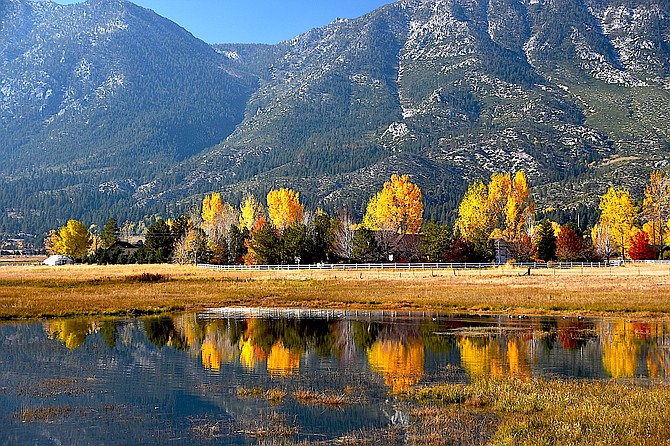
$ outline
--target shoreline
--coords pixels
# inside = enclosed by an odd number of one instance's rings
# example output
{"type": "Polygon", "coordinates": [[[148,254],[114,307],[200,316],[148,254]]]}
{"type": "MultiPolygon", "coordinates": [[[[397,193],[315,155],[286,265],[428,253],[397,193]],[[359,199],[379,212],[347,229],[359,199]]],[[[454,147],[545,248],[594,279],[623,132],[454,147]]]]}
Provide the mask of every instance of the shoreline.
{"type": "Polygon", "coordinates": [[[670,319],[670,265],[635,264],[615,268],[533,269],[531,276],[520,276],[521,269],[506,266],[484,270],[350,270],[324,271],[309,270],[293,271],[214,271],[193,266],[165,265],[115,265],[111,266],[83,265],[60,267],[28,266],[0,266],[0,320],[18,320],[85,316],[132,316],[183,311],[201,311],[214,308],[297,308],[330,310],[399,311],[430,311],[443,313],[497,315],[615,317],[654,319],[670,319]]]}

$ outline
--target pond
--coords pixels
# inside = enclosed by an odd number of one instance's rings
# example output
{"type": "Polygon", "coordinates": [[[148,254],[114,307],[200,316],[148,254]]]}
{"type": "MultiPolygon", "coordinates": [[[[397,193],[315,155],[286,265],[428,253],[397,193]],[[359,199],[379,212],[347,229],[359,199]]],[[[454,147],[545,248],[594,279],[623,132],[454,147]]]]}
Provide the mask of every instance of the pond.
{"type": "Polygon", "coordinates": [[[240,309],[222,309],[201,313],[131,319],[77,319],[0,325],[0,444],[256,444],[271,439],[330,441],[362,431],[381,430],[407,422],[409,402],[398,397],[411,386],[440,382],[464,382],[495,376],[633,380],[637,382],[669,382],[670,356],[670,324],[664,323],[553,317],[519,319],[506,316],[464,316],[426,313],[357,312],[240,309]]]}

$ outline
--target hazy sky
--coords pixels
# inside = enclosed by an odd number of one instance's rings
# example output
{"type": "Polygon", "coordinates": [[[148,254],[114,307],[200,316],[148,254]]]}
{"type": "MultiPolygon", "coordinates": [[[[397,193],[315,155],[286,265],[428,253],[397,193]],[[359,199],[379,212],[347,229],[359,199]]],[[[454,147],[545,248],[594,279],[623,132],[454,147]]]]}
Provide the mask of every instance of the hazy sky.
{"type": "MultiPolygon", "coordinates": [[[[209,43],[273,43],[292,38],[313,28],[322,26],[338,18],[354,18],[362,15],[392,1],[391,0],[209,0],[133,0],[134,3],[153,10],[157,13],[177,23],[197,37],[209,43]]],[[[54,0],[60,4],[81,3],[81,0],[54,0]]]]}

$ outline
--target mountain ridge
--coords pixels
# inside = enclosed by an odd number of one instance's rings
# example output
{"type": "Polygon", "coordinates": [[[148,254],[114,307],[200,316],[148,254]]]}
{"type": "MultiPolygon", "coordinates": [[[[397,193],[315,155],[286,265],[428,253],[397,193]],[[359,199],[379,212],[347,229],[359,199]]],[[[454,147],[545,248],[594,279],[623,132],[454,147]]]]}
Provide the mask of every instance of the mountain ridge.
{"type": "MultiPolygon", "coordinates": [[[[149,48],[133,47],[143,55],[154,53],[156,67],[175,50],[155,36],[188,34],[177,40],[183,45],[181,52],[199,56],[167,69],[181,82],[191,77],[188,68],[203,66],[190,91],[205,91],[192,106],[209,113],[228,106],[226,122],[210,138],[188,147],[188,135],[212,132],[211,122],[204,119],[195,131],[165,130],[133,168],[105,174],[104,152],[112,145],[117,160],[129,157],[142,141],[132,141],[125,146],[112,134],[100,146],[101,160],[91,159],[90,151],[69,151],[78,164],[68,181],[74,184],[83,172],[96,171],[79,182],[99,203],[90,210],[81,205],[73,214],[104,222],[104,213],[124,212],[117,218],[137,218],[156,212],[175,213],[197,203],[204,193],[220,190],[233,203],[248,191],[261,196],[274,186],[293,186],[309,203],[335,209],[345,205],[359,214],[371,192],[393,173],[410,173],[424,190],[428,218],[450,221],[467,182],[486,177],[492,172],[525,169],[530,175],[543,208],[581,209],[593,205],[608,184],[621,184],[639,193],[651,168],[668,168],[670,117],[663,111],[670,102],[670,19],[660,0],[400,0],[355,19],[342,19],[275,45],[223,44],[210,46],[192,37],[187,31],[156,15],[142,15],[144,20],[161,22],[149,48]],[[229,95],[221,95],[213,85],[225,85],[229,95]]],[[[26,208],[13,210],[0,192],[1,231],[20,221],[8,218],[8,209],[25,216],[35,210],[41,190],[27,194],[26,208]]],[[[174,122],[196,115],[189,106],[177,107],[181,83],[175,82],[162,98],[174,122]]],[[[155,132],[162,110],[159,105],[136,117],[148,132],[155,132]]],[[[139,13],[145,10],[122,0],[113,0],[114,7],[139,13]]],[[[5,0],[0,3],[0,18],[9,4],[31,4],[23,0],[5,0]]],[[[81,6],[109,8],[110,1],[90,0],[81,6]]],[[[151,92],[133,97],[133,102],[151,101],[151,92]]],[[[161,76],[153,88],[171,84],[161,76]]],[[[9,60],[7,48],[0,50],[1,61],[9,60]]],[[[53,212],[55,220],[70,217],[53,212]]],[[[112,55],[125,49],[111,46],[112,55]]],[[[7,33],[4,18],[0,33],[7,33]]]]}

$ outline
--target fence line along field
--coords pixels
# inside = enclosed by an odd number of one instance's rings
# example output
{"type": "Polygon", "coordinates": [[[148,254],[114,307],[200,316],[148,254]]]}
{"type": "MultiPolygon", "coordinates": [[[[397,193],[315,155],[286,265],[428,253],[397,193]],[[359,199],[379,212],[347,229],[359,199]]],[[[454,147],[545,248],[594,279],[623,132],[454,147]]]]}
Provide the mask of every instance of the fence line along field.
{"type": "Polygon", "coordinates": [[[223,307],[296,307],[334,309],[423,310],[454,312],[527,314],[634,315],[640,317],[666,317],[670,315],[670,265],[630,264],[621,267],[552,269],[523,269],[506,266],[484,270],[437,269],[433,270],[390,270],[212,271],[201,267],[166,265],[73,266],[62,267],[24,266],[0,266],[0,318],[9,319],[87,315],[113,315],[138,314],[223,307]]]}

